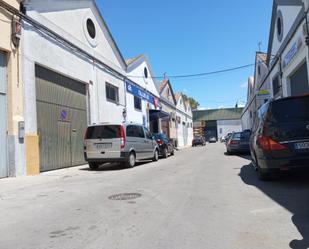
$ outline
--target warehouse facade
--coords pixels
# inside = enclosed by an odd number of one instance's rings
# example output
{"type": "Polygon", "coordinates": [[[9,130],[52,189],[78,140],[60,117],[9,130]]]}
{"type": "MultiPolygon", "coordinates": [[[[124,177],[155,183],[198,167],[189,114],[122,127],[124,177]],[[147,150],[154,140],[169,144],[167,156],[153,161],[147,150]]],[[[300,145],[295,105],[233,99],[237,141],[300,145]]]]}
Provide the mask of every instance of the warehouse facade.
{"type": "Polygon", "coordinates": [[[22,49],[22,77],[24,81],[25,127],[27,141],[25,162],[27,174],[36,174],[40,172],[83,164],[83,135],[88,124],[105,122],[120,123],[124,121],[125,101],[124,76],[126,72],[126,65],[94,1],[47,1],[29,0],[24,2],[24,9],[26,14],[42,26],[33,25],[27,21],[23,22],[22,49]]]}
{"type": "Polygon", "coordinates": [[[208,142],[210,137],[214,137],[218,140],[223,137],[232,132],[237,132],[242,130],[241,119],[241,115],[243,111],[243,108],[227,108],[223,109],[201,110],[193,111],[193,115],[195,136],[204,136],[208,142]]]}

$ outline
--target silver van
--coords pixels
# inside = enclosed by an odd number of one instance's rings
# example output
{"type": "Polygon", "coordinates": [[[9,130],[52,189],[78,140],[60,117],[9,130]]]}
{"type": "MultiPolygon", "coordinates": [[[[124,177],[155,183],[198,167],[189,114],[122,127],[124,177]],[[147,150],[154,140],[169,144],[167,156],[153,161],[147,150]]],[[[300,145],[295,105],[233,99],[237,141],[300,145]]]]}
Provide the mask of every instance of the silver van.
{"type": "Polygon", "coordinates": [[[122,162],[128,167],[134,167],[136,162],[140,160],[151,159],[154,161],[158,161],[159,155],[159,150],[158,145],[150,131],[145,127],[139,124],[127,123],[123,124],[102,124],[90,126],[86,129],[84,144],[84,156],[86,161],[88,162],[91,169],[97,169],[101,164],[109,162],[122,162]]]}

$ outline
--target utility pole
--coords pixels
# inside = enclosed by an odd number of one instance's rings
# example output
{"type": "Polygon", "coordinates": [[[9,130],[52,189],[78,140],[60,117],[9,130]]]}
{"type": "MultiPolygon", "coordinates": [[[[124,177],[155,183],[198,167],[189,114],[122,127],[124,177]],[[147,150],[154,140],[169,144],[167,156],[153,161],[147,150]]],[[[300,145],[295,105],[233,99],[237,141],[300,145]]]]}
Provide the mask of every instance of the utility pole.
{"type": "Polygon", "coordinates": [[[257,51],[261,52],[262,42],[259,42],[258,44],[259,50],[257,51]]]}

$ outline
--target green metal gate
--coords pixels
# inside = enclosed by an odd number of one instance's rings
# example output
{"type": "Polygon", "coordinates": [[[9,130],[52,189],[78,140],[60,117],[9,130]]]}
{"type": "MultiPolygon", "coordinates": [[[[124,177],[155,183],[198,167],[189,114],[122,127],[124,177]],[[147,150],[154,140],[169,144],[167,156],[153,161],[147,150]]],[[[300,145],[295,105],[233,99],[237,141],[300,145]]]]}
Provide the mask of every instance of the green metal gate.
{"type": "Polygon", "coordinates": [[[85,130],[87,126],[87,114],[86,85],[39,66],[36,66],[36,87],[37,109],[37,118],[39,139],[40,155],[40,168],[41,172],[62,168],[80,165],[84,164],[83,151],[83,138],[85,130]]]}

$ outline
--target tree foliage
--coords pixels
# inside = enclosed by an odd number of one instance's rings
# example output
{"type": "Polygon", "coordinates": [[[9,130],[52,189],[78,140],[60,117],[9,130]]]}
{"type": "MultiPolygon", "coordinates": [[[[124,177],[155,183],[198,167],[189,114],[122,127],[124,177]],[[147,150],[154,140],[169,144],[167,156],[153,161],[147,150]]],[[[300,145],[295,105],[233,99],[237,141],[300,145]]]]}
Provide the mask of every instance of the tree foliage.
{"type": "Polygon", "coordinates": [[[198,101],[197,102],[194,98],[190,97],[186,96],[188,95],[183,94],[184,101],[189,101],[190,105],[192,110],[196,110],[200,105],[198,101]]]}

